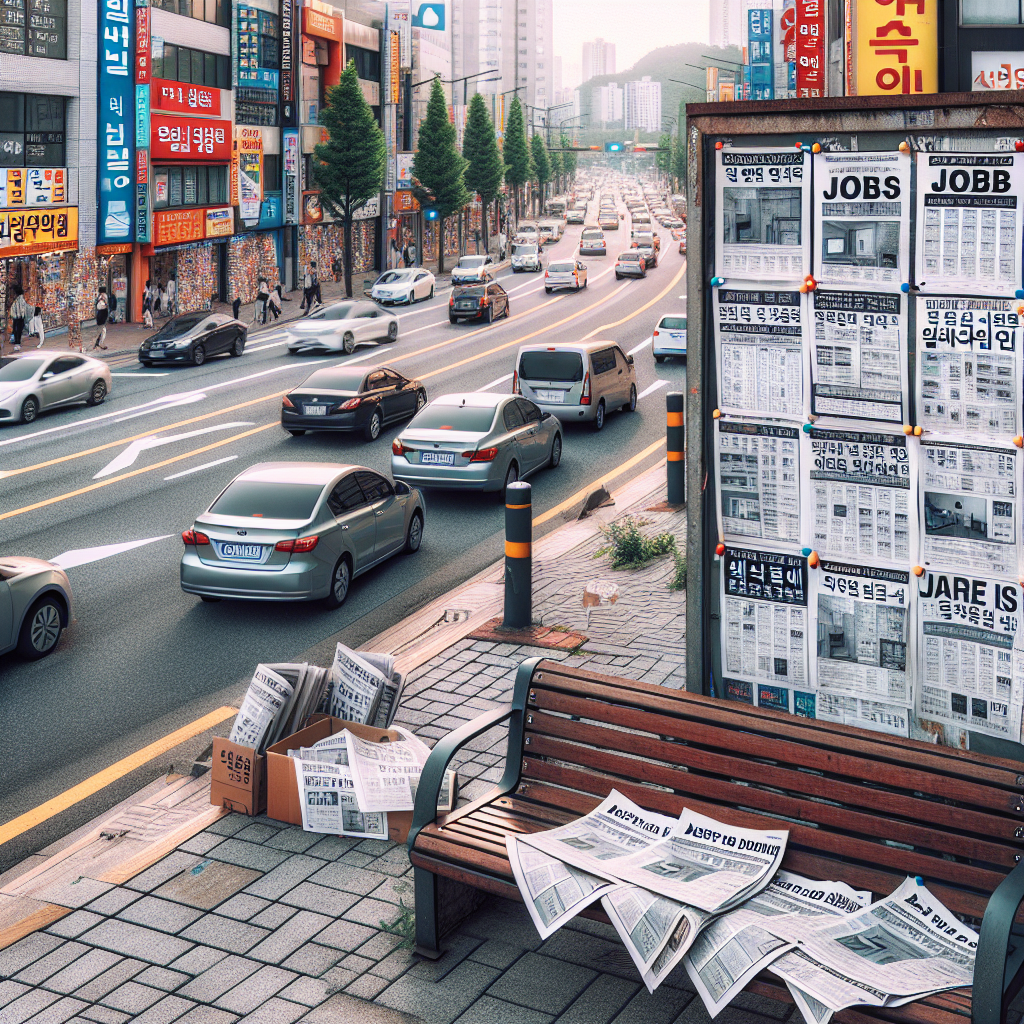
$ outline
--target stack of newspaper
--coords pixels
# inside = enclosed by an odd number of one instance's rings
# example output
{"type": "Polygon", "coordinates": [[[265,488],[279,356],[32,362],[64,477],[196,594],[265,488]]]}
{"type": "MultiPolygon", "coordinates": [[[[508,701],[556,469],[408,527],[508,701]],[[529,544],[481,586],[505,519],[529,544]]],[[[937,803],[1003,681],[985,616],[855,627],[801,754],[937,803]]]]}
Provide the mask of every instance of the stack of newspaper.
{"type": "Polygon", "coordinates": [[[400,700],[402,685],[402,677],[394,673],[395,658],[390,654],[355,652],[339,642],[330,671],[330,695],[327,709],[333,717],[386,729],[393,719],[400,700]]]}

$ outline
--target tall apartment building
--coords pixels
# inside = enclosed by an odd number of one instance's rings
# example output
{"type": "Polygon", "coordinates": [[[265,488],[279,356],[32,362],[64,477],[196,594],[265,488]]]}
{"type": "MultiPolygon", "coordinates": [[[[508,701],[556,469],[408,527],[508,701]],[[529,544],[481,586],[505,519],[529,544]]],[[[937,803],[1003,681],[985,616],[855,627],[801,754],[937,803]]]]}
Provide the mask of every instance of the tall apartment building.
{"type": "Polygon", "coordinates": [[[661,128],[661,82],[651,80],[651,76],[644,76],[640,81],[626,82],[624,92],[624,113],[626,130],[636,129],[648,132],[658,132],[661,128]]]}
{"type": "Polygon", "coordinates": [[[622,123],[624,119],[624,90],[614,82],[595,88],[592,93],[592,114],[593,120],[605,126],[622,123]]]}
{"type": "Polygon", "coordinates": [[[736,47],[741,48],[746,45],[745,6],[742,0],[715,0],[710,6],[710,42],[713,47],[736,47]]]}
{"type": "Polygon", "coordinates": [[[584,42],[583,47],[582,74],[582,81],[587,81],[596,76],[616,74],[616,67],[615,44],[598,38],[592,41],[584,42]]]}

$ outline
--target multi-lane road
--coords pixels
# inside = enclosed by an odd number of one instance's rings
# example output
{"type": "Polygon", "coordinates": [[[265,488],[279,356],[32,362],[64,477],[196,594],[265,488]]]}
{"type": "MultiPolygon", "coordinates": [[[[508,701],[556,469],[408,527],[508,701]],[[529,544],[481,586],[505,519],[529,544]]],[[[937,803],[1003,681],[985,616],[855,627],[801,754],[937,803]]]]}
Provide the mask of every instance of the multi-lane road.
{"type": "MultiPolygon", "coordinates": [[[[384,363],[424,382],[431,397],[454,391],[509,390],[517,347],[530,341],[607,337],[635,356],[640,396],[636,414],[611,414],[601,434],[568,424],[561,466],[532,478],[536,535],[556,527],[579,493],[614,473],[616,486],[653,463],[663,449],[665,392],[685,387],[685,365],[672,361],[656,366],[649,345],[656,318],[685,307],[685,262],[667,237],[660,264],[645,280],[614,280],[614,255],[630,239],[628,214],[619,231],[608,232],[609,256],[588,258],[589,287],[578,293],[545,294],[542,275],[500,273],[511,300],[511,318],[486,326],[448,324],[448,291],[402,312],[397,343],[359,349],[350,357],[306,358],[288,355],[281,327],[252,331],[244,357],[215,359],[203,366],[144,370],[132,357],[115,360],[113,391],[103,406],[64,411],[0,430],[0,541],[5,552],[61,559],[70,569],[77,619],[52,655],[34,664],[0,657],[0,682],[5,712],[0,723],[1,826],[157,739],[240,696],[256,662],[291,660],[335,634],[354,646],[502,556],[503,510],[494,497],[429,491],[424,545],[416,555],[395,558],[355,582],[343,608],[330,612],[320,604],[203,603],[179,589],[180,533],[240,469],[263,460],[316,460],[363,464],[389,474],[393,427],[372,444],[350,435],[312,433],[293,438],[280,427],[281,396],[319,365],[384,363]]],[[[0,844],[0,868],[55,835],[53,824],[0,844]]],[[[579,242],[578,226],[544,251],[547,259],[570,255],[579,242]]],[[[92,812],[121,793],[113,786],[92,801],[92,812]]]]}

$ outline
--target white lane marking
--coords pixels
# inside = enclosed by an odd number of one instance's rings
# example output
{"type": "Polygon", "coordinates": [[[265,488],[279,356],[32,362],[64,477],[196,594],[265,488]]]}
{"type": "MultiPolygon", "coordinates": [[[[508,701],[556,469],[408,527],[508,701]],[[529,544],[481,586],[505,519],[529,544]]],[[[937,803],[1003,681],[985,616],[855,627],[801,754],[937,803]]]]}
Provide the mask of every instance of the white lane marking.
{"type": "Polygon", "coordinates": [[[494,387],[504,383],[513,377],[513,373],[510,372],[476,390],[481,391],[487,391],[494,387]]]}
{"type": "Polygon", "coordinates": [[[215,432],[253,425],[251,421],[237,421],[168,436],[155,436],[144,438],[131,442],[124,450],[102,469],[94,475],[93,479],[100,479],[132,466],[143,451],[199,436],[215,432]]]}
{"type": "Polygon", "coordinates": [[[634,355],[642,350],[652,343],[653,336],[650,336],[627,353],[629,355],[634,355]]]}
{"type": "Polygon", "coordinates": [[[288,344],[289,340],[290,339],[286,338],[280,341],[272,342],[249,348],[248,351],[253,352],[253,353],[263,351],[272,348],[280,347],[288,344]]]}
{"type": "Polygon", "coordinates": [[[169,375],[169,371],[165,371],[163,372],[112,372],[111,377],[160,377],[169,375]]]}
{"type": "Polygon", "coordinates": [[[668,386],[671,382],[666,380],[657,380],[642,392],[638,396],[638,401],[643,398],[664,386],[668,386]]]}
{"type": "Polygon", "coordinates": [[[199,465],[171,475],[164,478],[165,481],[170,481],[210,468],[235,460],[240,457],[237,455],[232,455],[227,457],[217,460],[199,465]]]}
{"type": "Polygon", "coordinates": [[[440,321],[402,333],[400,331],[399,339],[404,338],[428,329],[444,324],[448,322],[447,317],[445,321],[440,321]]]}
{"type": "Polygon", "coordinates": [[[72,568],[84,565],[174,536],[173,534],[127,542],[99,546],[88,548],[71,550],[58,555],[48,560],[66,569],[72,568]]]}
{"type": "Polygon", "coordinates": [[[151,403],[152,407],[146,408],[115,419],[114,423],[121,423],[153,412],[157,412],[202,401],[208,396],[203,392],[194,392],[171,396],[164,400],[157,399],[155,403],[151,403]]]}

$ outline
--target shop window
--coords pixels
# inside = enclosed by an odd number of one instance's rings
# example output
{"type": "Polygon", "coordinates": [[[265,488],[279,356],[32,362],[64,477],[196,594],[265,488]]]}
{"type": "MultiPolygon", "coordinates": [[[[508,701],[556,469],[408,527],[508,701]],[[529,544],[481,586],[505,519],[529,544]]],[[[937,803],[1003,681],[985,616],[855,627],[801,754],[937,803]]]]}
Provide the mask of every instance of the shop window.
{"type": "Polygon", "coordinates": [[[63,97],[13,93],[0,93],[0,167],[59,167],[65,164],[65,128],[66,102],[63,97]]]}
{"type": "Polygon", "coordinates": [[[230,28],[231,20],[231,13],[230,4],[220,0],[152,0],[152,6],[172,13],[224,27],[230,28]]]}
{"type": "Polygon", "coordinates": [[[202,165],[191,167],[155,167],[153,171],[154,192],[153,203],[155,209],[183,208],[212,205],[225,205],[228,201],[228,171],[227,167],[202,165]]]}
{"type": "Polygon", "coordinates": [[[231,87],[231,76],[230,57],[203,52],[164,42],[162,56],[153,58],[152,64],[154,77],[172,81],[208,86],[214,88],[227,89],[231,87]]]}
{"type": "Polygon", "coordinates": [[[263,161],[263,178],[265,191],[280,191],[282,187],[281,156],[277,154],[264,154],[263,161]]]}
{"type": "Polygon", "coordinates": [[[1021,0],[961,0],[961,24],[966,26],[1017,25],[1022,24],[1021,0]]]}
{"type": "Polygon", "coordinates": [[[355,63],[358,77],[365,80],[380,81],[381,73],[381,62],[379,52],[356,46],[348,45],[346,49],[346,62],[351,61],[355,63]]]}
{"type": "Polygon", "coordinates": [[[67,55],[67,9],[66,0],[5,0],[0,6],[0,54],[4,53],[63,60],[67,55]]]}

